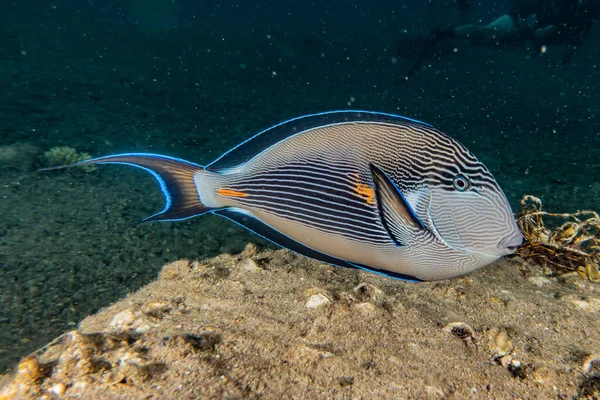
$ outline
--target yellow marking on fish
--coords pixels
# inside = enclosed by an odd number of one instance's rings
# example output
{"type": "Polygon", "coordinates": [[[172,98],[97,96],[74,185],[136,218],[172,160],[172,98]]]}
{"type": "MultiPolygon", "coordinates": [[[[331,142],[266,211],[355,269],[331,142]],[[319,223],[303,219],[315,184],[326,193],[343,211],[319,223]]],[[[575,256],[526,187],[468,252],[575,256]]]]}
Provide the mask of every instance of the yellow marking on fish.
{"type": "Polygon", "coordinates": [[[369,204],[373,204],[374,202],[375,194],[375,190],[368,185],[359,182],[359,174],[354,174],[357,181],[355,184],[354,191],[369,204]]]}
{"type": "Polygon", "coordinates": [[[226,197],[248,197],[248,194],[243,192],[233,190],[229,189],[219,189],[215,192],[220,195],[226,197]]]}

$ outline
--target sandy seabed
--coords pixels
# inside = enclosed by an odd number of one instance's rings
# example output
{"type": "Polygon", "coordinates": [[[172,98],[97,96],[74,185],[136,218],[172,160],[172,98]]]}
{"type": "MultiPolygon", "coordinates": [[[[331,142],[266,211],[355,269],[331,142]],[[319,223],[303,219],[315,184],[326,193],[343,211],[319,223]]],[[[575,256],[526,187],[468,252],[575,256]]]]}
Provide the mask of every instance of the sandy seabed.
{"type": "Polygon", "coordinates": [[[351,399],[408,398],[523,398],[598,398],[600,394],[600,287],[577,276],[547,277],[541,267],[528,264],[518,258],[499,261],[471,275],[446,281],[415,284],[389,279],[365,272],[341,269],[303,258],[285,250],[259,251],[251,244],[241,253],[192,262],[183,260],[166,265],[156,281],[82,321],[79,326],[21,361],[11,375],[4,376],[0,399],[25,398],[84,398],[95,399],[180,398],[351,399]]]}

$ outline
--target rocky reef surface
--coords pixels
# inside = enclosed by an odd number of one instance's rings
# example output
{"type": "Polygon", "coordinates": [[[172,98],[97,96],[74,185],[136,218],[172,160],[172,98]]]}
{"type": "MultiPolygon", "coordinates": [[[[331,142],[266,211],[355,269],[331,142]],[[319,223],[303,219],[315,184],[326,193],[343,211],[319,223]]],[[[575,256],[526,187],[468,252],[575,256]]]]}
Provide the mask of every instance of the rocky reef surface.
{"type": "Polygon", "coordinates": [[[25,398],[278,398],[512,398],[597,398],[600,394],[600,293],[598,284],[591,283],[574,274],[555,278],[546,276],[542,268],[515,258],[498,262],[471,275],[447,281],[415,284],[393,280],[368,273],[338,268],[312,261],[283,250],[258,252],[251,244],[241,254],[220,256],[202,261],[178,261],[165,266],[156,281],[81,322],[78,327],[20,361],[12,374],[3,377],[0,399],[25,398]]]}

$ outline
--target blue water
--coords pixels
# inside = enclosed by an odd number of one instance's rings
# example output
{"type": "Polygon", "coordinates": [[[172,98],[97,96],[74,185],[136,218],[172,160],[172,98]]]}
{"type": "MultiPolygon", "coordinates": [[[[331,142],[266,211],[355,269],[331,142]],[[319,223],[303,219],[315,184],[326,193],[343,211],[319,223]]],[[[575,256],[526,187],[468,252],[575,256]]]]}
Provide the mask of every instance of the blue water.
{"type": "MultiPolygon", "coordinates": [[[[41,174],[34,171],[43,165],[42,153],[56,146],[68,146],[95,156],[121,152],[154,152],[205,164],[244,139],[278,122],[308,113],[351,108],[395,113],[431,123],[464,143],[493,172],[516,211],[524,193],[539,196],[548,210],[600,209],[600,82],[598,78],[600,37],[598,22],[568,64],[560,65],[565,46],[548,43],[541,55],[529,41],[500,46],[480,46],[452,39],[429,52],[421,68],[409,80],[404,79],[422,39],[434,25],[457,25],[461,17],[453,2],[341,1],[301,2],[269,1],[242,2],[149,0],[97,1],[3,0],[0,15],[0,273],[0,368],[10,367],[14,361],[72,327],[84,317],[154,279],[163,263],[182,258],[194,259],[241,250],[247,242],[264,243],[229,223],[208,216],[176,224],[154,224],[125,229],[122,225],[161,210],[161,194],[149,174],[120,167],[104,167],[93,173],[60,172],[41,174]]],[[[500,2],[474,6],[470,20],[488,22],[505,11],[508,5],[500,2]]]]}

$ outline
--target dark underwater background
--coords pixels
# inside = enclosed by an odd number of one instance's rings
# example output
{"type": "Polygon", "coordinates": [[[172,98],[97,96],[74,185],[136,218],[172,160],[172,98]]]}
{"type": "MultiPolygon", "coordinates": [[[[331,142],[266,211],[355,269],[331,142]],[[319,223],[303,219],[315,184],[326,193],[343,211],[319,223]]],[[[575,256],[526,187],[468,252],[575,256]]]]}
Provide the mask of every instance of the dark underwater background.
{"type": "MultiPolygon", "coordinates": [[[[287,119],[308,113],[349,108],[395,113],[431,123],[461,141],[487,165],[505,191],[515,212],[524,193],[541,197],[547,210],[563,212],[600,208],[600,27],[597,23],[570,63],[561,65],[563,46],[548,44],[546,52],[535,58],[528,42],[501,46],[479,46],[452,40],[436,48],[413,77],[404,79],[423,37],[435,26],[458,24],[460,16],[453,1],[307,1],[97,0],[2,0],[0,10],[0,371],[10,367],[15,361],[78,323],[81,319],[154,279],[164,263],[183,258],[195,259],[241,250],[247,242],[264,243],[227,221],[207,216],[178,223],[148,224],[125,229],[123,225],[161,210],[163,199],[154,180],[144,171],[108,165],[90,173],[75,170],[38,173],[45,150],[64,145],[95,156],[124,152],[154,152],[205,163],[256,132],[287,119]]],[[[472,21],[487,23],[507,10],[505,1],[474,4],[472,21]]]]}

